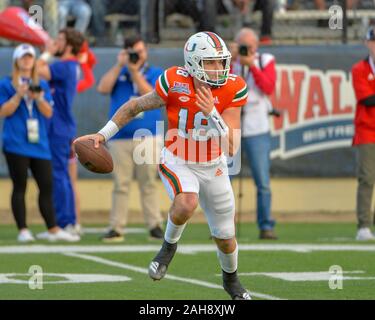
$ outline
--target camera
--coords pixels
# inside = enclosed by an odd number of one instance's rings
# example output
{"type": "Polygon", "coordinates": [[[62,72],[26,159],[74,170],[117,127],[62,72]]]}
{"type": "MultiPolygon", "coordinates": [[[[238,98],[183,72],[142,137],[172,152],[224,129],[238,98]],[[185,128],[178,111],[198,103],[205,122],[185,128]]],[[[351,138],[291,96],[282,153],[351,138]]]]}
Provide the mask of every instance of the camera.
{"type": "Polygon", "coordinates": [[[244,56],[248,56],[248,47],[245,45],[240,45],[239,48],[239,55],[244,56]]]}
{"type": "Polygon", "coordinates": [[[278,118],[282,115],[282,111],[278,109],[274,108],[272,108],[269,112],[268,114],[271,116],[277,117],[278,118]]]}
{"type": "Polygon", "coordinates": [[[140,58],[138,53],[134,51],[129,51],[129,61],[134,64],[136,64],[139,60],[140,58]]]}
{"type": "Polygon", "coordinates": [[[34,93],[40,93],[42,91],[42,87],[39,85],[34,84],[30,84],[29,87],[29,91],[33,92],[34,93]]]}

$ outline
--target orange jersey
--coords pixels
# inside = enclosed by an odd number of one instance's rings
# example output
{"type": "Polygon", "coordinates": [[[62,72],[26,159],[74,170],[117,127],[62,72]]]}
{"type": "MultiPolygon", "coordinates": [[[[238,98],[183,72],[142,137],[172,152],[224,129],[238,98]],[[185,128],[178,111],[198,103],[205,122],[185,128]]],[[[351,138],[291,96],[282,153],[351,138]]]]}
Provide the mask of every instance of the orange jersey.
{"type": "MultiPolygon", "coordinates": [[[[164,72],[159,78],[155,85],[155,89],[159,96],[165,101],[168,120],[168,132],[165,138],[165,146],[175,155],[185,160],[197,163],[207,162],[218,158],[222,152],[217,140],[206,134],[209,129],[207,119],[196,104],[196,93],[193,78],[184,68],[178,67],[171,67],[164,72]]],[[[246,104],[248,92],[246,83],[241,77],[231,74],[226,84],[216,88],[211,88],[212,93],[217,111],[221,114],[225,109],[235,107],[241,107],[246,104]]]]}

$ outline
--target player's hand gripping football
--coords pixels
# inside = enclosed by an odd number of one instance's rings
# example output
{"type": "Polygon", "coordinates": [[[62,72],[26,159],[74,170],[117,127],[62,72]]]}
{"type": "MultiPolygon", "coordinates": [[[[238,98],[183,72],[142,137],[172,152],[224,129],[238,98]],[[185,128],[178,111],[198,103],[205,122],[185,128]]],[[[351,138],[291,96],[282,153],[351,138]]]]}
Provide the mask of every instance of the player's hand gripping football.
{"type": "Polygon", "coordinates": [[[94,142],[94,146],[96,149],[99,148],[100,144],[105,142],[104,136],[98,133],[94,134],[93,134],[82,136],[76,139],[73,143],[75,143],[78,141],[89,140],[93,140],[94,142]]]}
{"type": "Polygon", "coordinates": [[[214,107],[214,98],[210,89],[203,86],[197,89],[196,100],[197,98],[196,105],[199,107],[206,117],[208,116],[214,107]]]}

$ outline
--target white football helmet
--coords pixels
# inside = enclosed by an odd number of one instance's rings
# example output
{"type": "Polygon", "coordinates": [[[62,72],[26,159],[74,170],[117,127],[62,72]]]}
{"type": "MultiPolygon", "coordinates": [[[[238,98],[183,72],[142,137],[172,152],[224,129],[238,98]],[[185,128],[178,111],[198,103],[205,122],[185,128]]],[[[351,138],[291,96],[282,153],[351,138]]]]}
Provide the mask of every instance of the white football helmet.
{"type": "Polygon", "coordinates": [[[200,32],[191,36],[186,43],[184,49],[184,53],[185,67],[191,76],[196,78],[198,80],[206,83],[212,86],[221,86],[226,84],[229,76],[231,55],[224,42],[219,36],[212,32],[200,32]],[[223,69],[219,70],[209,70],[204,68],[204,61],[209,60],[222,60],[223,69]]]}

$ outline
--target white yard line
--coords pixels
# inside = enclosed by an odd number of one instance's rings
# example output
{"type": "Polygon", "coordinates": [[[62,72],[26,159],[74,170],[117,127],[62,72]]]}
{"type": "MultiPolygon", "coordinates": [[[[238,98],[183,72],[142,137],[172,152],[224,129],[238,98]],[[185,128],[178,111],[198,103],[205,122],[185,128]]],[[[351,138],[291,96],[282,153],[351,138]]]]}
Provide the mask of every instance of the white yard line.
{"type": "MultiPolygon", "coordinates": [[[[94,256],[69,252],[65,252],[64,255],[78,258],[95,262],[107,265],[124,269],[148,275],[148,269],[114,261],[94,256]]],[[[210,288],[223,290],[223,286],[212,283],[195,279],[189,278],[185,278],[172,275],[169,274],[165,276],[165,279],[173,280],[210,288]]],[[[273,296],[265,294],[249,291],[251,296],[263,299],[272,300],[285,300],[280,298],[273,296]]]]}
{"type": "MultiPolygon", "coordinates": [[[[52,253],[63,253],[68,252],[91,253],[118,252],[156,252],[160,249],[160,245],[16,245],[12,246],[0,246],[0,254],[15,254],[52,253]]],[[[375,243],[371,244],[345,245],[334,244],[336,245],[328,244],[240,244],[238,249],[242,252],[247,251],[280,251],[299,252],[304,253],[316,251],[350,251],[371,252],[375,252],[375,243]]],[[[194,244],[185,244],[183,245],[179,245],[178,252],[184,254],[193,254],[203,252],[216,252],[216,246],[210,244],[206,245],[194,244]]]]}
{"type": "Polygon", "coordinates": [[[55,253],[77,252],[88,253],[106,253],[104,252],[112,253],[119,252],[117,253],[132,252],[156,252],[160,249],[160,245],[105,245],[25,245],[19,246],[8,246],[0,247],[0,253],[15,254],[22,254],[55,253]]]}
{"type": "MultiPolygon", "coordinates": [[[[95,283],[102,282],[100,283],[109,282],[118,282],[131,281],[132,279],[126,276],[113,275],[103,274],[86,274],[52,273],[43,273],[43,284],[57,284],[80,283],[95,283]],[[45,277],[58,277],[63,279],[61,280],[45,280],[44,276],[45,277]]],[[[10,273],[6,274],[0,274],[0,284],[26,284],[30,283],[30,273],[10,273]],[[29,279],[27,280],[23,280],[15,278],[21,276],[29,279]]]]}

